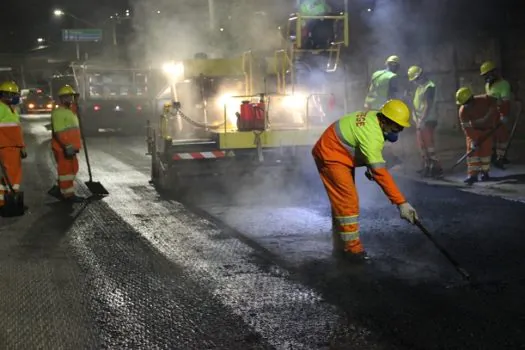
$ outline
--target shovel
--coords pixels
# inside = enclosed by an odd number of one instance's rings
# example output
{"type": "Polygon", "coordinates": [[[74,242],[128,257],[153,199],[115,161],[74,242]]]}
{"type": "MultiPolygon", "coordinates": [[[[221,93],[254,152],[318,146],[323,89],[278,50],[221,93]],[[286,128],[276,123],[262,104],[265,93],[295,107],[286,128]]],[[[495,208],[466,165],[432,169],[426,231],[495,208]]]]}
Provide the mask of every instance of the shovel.
{"type": "Polygon", "coordinates": [[[481,138],[480,139],[477,147],[473,148],[468,152],[464,154],[461,158],[458,159],[451,169],[452,170],[464,161],[467,157],[471,156],[474,152],[476,152],[479,146],[480,145],[490,138],[503,124],[502,123],[498,123],[497,125],[481,138]]]}
{"type": "Polygon", "coordinates": [[[86,139],[84,135],[80,113],[77,110],[77,114],[79,121],[79,125],[81,133],[83,145],[84,152],[89,176],[89,180],[85,184],[90,191],[93,195],[101,196],[105,196],[109,194],[106,188],[99,182],[93,181],[92,173],[91,168],[88,152],[88,148],[87,146],[86,139]]]}
{"type": "Polygon", "coordinates": [[[16,193],[9,178],[5,167],[1,159],[0,162],[0,166],[3,176],[5,182],[9,190],[4,192],[4,205],[2,209],[2,216],[7,217],[13,217],[20,216],[24,215],[25,211],[24,200],[24,193],[20,191],[16,193]]]}

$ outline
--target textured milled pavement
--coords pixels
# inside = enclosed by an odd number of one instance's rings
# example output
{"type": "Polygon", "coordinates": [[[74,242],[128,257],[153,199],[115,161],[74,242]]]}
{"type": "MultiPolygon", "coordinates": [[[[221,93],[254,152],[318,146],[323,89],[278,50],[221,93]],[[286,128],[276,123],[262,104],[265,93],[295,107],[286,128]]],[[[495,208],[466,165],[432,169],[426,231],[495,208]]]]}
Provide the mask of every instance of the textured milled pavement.
{"type": "MultiPolygon", "coordinates": [[[[336,260],[331,254],[329,206],[315,173],[301,179],[277,172],[260,173],[242,178],[222,177],[190,179],[183,196],[160,195],[149,184],[149,165],[143,137],[132,138],[105,136],[88,139],[96,181],[101,181],[111,194],[106,198],[68,207],[45,195],[53,180],[53,163],[49,149],[49,133],[40,121],[25,124],[30,157],[25,161],[25,190],[30,212],[21,219],[0,219],[3,259],[0,271],[1,348],[13,349],[70,349],[99,348],[184,349],[511,349],[525,348],[524,259],[525,241],[522,237],[524,204],[405,180],[398,181],[412,204],[417,208],[430,231],[471,274],[481,281],[495,282],[474,288],[464,284],[449,264],[417,229],[403,222],[376,185],[358,174],[363,240],[373,259],[370,264],[361,266],[336,260]]],[[[85,165],[81,163],[81,181],[87,180],[85,165]]]]}

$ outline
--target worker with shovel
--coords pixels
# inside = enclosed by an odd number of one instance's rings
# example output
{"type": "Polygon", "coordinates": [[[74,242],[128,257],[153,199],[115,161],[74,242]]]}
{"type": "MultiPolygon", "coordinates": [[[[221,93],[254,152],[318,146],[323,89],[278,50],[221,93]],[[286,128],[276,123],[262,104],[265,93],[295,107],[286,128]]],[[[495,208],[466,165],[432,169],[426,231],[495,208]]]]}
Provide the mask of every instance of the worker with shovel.
{"type": "Polygon", "coordinates": [[[482,181],[488,181],[490,178],[489,173],[491,160],[492,140],[490,132],[494,132],[493,123],[498,114],[497,101],[496,99],[487,95],[474,96],[471,90],[467,87],[461,87],[456,94],[456,102],[460,106],[459,113],[460,122],[466,136],[467,152],[467,171],[468,175],[464,182],[470,186],[479,180],[479,175],[482,181]]]}
{"type": "Polygon", "coordinates": [[[81,148],[82,144],[81,134],[78,117],[72,110],[75,106],[78,95],[70,85],[66,85],[58,90],[59,102],[59,107],[54,110],[51,115],[52,125],[52,137],[51,144],[53,153],[57,164],[58,180],[58,186],[51,189],[48,193],[67,201],[80,202],[86,198],[75,195],[74,183],[79,167],[77,155],[81,148]]]}
{"type": "Polygon", "coordinates": [[[401,217],[414,225],[418,220],[418,216],[415,210],[406,200],[388,171],[382,153],[385,141],[385,134],[401,132],[404,128],[410,126],[410,111],[407,105],[401,100],[390,100],[383,105],[380,110],[358,111],[345,116],[334,123],[324,132],[313,148],[312,153],[322,181],[327,192],[332,208],[334,253],[343,253],[346,257],[360,261],[368,259],[359,237],[359,207],[358,196],[355,184],[355,167],[366,166],[371,176],[379,185],[393,204],[397,205],[401,217]]]}
{"type": "Polygon", "coordinates": [[[20,186],[22,178],[22,159],[27,157],[21,124],[19,116],[15,110],[15,106],[19,103],[20,97],[20,90],[17,84],[10,81],[0,83],[0,159],[2,174],[0,185],[0,211],[4,211],[4,199],[6,193],[12,191],[16,192],[20,191],[20,186]]]}
{"type": "Polygon", "coordinates": [[[492,157],[492,162],[497,168],[504,169],[505,165],[509,163],[505,156],[510,135],[507,125],[509,121],[511,100],[512,96],[511,87],[508,81],[502,77],[496,65],[493,61],[485,61],[480,68],[480,75],[484,78],[486,94],[497,99],[499,111],[499,116],[496,116],[494,120],[494,124],[503,123],[494,135],[494,153],[492,157]]]}

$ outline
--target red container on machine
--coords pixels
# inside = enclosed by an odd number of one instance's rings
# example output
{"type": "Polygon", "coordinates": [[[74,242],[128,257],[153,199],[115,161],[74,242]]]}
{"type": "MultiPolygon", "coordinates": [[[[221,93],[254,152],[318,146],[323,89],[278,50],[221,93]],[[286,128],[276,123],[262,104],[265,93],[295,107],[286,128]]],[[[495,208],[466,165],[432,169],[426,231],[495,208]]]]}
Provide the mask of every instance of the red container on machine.
{"type": "Polygon", "coordinates": [[[239,131],[263,131],[266,129],[265,116],[265,104],[263,98],[257,103],[250,103],[250,101],[242,101],[240,108],[240,113],[238,114],[237,127],[239,131]]]}

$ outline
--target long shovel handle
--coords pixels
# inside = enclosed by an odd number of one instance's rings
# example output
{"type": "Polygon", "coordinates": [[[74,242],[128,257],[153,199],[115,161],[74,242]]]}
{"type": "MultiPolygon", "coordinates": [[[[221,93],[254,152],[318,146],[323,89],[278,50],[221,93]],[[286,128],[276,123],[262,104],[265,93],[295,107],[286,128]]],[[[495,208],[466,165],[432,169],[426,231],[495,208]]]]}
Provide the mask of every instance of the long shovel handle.
{"type": "Polygon", "coordinates": [[[4,178],[9,189],[13,194],[15,191],[10,180],[3,162],[3,160],[0,156],[0,168],[2,172],[3,178],[4,178]]]}
{"type": "Polygon", "coordinates": [[[81,132],[81,136],[83,145],[84,153],[86,159],[86,163],[89,177],[89,182],[92,182],[92,174],[87,145],[86,138],[84,132],[82,120],[82,116],[81,115],[79,106],[77,106],[77,115],[79,122],[79,127],[81,132]]]}
{"type": "Polygon", "coordinates": [[[506,158],[507,156],[508,151],[514,138],[521,115],[522,109],[522,105],[520,102],[518,112],[516,115],[516,119],[512,128],[507,145],[507,147],[505,148],[504,157],[502,158],[506,158]]]}
{"type": "Polygon", "coordinates": [[[468,157],[476,151],[478,147],[491,137],[503,124],[504,123],[498,123],[498,124],[479,140],[477,147],[464,154],[462,157],[458,159],[451,169],[453,170],[454,168],[460,164],[468,157]]]}
{"type": "Polygon", "coordinates": [[[450,254],[443,246],[441,246],[424,226],[418,219],[415,224],[421,231],[434,245],[441,253],[453,266],[456,270],[465,280],[470,281],[471,275],[463,268],[461,266],[450,254]]]}

